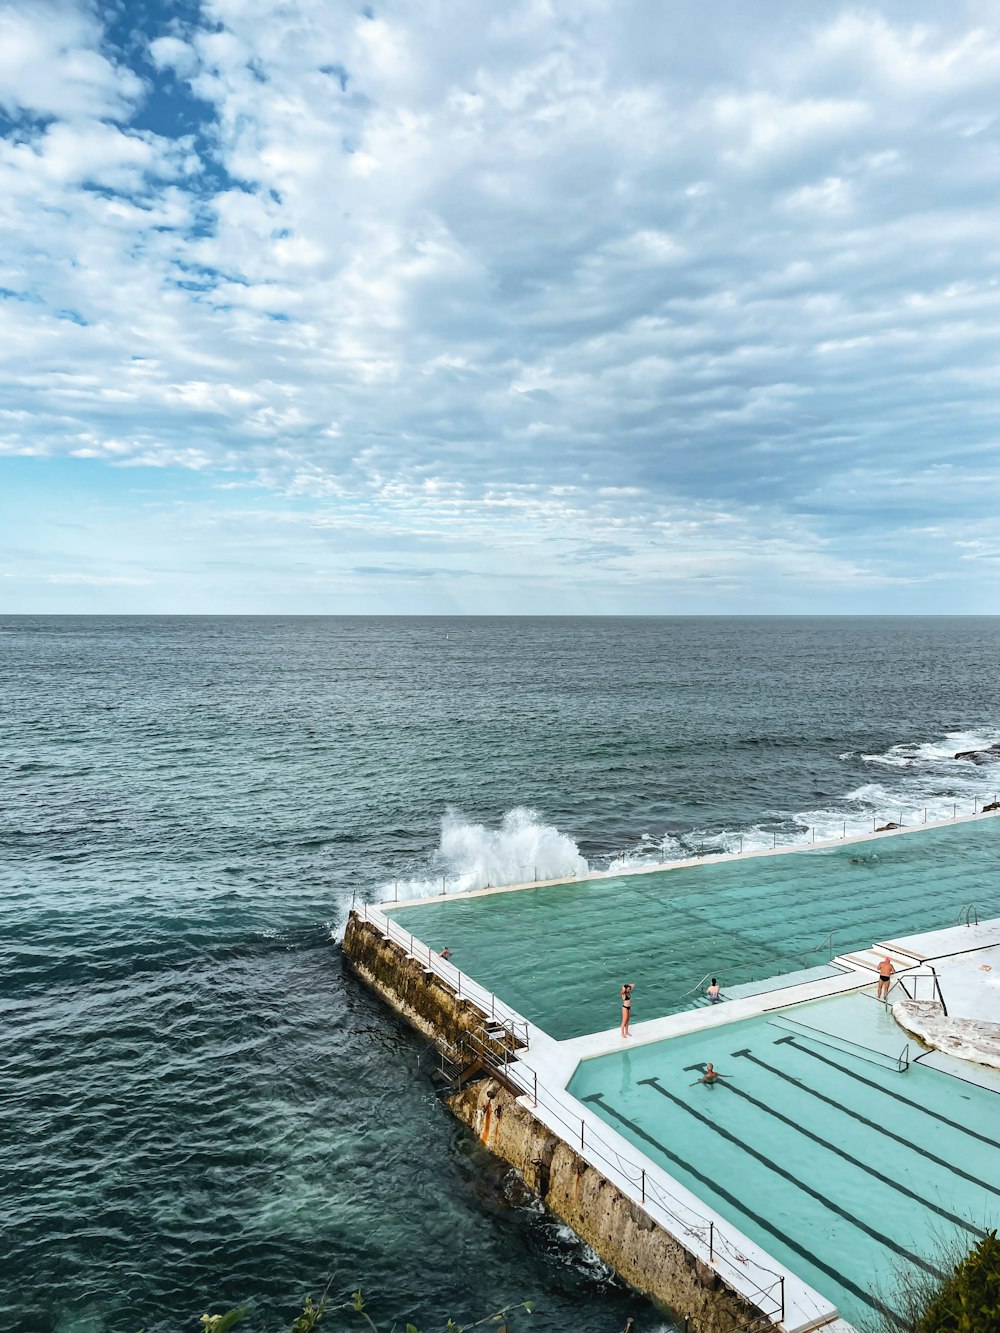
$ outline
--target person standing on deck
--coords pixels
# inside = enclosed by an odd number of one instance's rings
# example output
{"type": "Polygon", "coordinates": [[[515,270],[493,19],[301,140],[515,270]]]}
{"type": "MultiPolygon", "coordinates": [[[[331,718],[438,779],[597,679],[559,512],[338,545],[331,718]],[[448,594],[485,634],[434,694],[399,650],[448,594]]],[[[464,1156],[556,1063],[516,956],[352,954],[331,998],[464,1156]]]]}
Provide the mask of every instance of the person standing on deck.
{"type": "Polygon", "coordinates": [[[887,1000],[888,995],[891,983],[891,978],[895,970],[890,958],[887,956],[878,966],[879,979],[877,988],[876,999],[887,1000]]]}
{"type": "Polygon", "coordinates": [[[631,1008],[631,994],[634,987],[634,983],[624,983],[621,988],[620,993],[622,1007],[621,1024],[621,1035],[624,1039],[630,1036],[629,1027],[631,1008]]]}

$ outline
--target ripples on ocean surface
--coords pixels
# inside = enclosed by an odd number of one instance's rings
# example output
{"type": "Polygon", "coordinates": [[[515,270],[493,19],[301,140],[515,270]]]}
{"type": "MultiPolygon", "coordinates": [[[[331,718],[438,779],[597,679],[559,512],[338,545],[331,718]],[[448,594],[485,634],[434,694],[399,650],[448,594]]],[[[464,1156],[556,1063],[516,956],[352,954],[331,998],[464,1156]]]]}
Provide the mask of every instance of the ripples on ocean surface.
{"type": "Polygon", "coordinates": [[[805,827],[993,793],[992,771],[949,756],[1000,737],[994,687],[1000,624],[987,620],[564,620],[90,619],[0,618],[0,708],[5,797],[0,808],[0,887],[3,897],[0,1196],[8,1258],[0,1275],[0,1327],[66,1333],[159,1333],[196,1326],[200,1311],[252,1297],[261,1329],[330,1279],[337,1295],[365,1285],[378,1323],[480,1317],[509,1300],[537,1299],[534,1329],[613,1333],[635,1312],[645,1333],[663,1322],[617,1286],[569,1235],[530,1206],[439,1106],[417,1064],[424,1046],[344,973],[334,941],[353,892],[379,897],[381,884],[465,873],[464,856],[484,875],[511,850],[468,829],[444,862],[436,851],[447,806],[495,830],[505,810],[528,805],[566,836],[540,848],[559,857],[574,839],[590,862],[679,854],[703,840],[804,835],[805,827]]]}

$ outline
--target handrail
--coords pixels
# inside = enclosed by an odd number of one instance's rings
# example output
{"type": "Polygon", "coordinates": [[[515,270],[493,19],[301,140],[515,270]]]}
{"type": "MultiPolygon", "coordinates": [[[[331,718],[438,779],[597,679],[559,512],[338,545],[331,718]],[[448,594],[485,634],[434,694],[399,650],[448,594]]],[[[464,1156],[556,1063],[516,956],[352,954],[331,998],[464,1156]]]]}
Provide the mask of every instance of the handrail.
{"type": "Polygon", "coordinates": [[[710,980],[714,973],[708,972],[692,987],[687,991],[684,992],[681,998],[683,999],[701,988],[704,984],[706,980],[710,980]]]}
{"type": "Polygon", "coordinates": [[[805,956],[809,954],[822,951],[829,952],[831,959],[833,956],[833,938],[835,931],[831,930],[822,942],[813,948],[804,950],[800,956],[805,956]]]}
{"type": "Polygon", "coordinates": [[[932,989],[936,994],[942,1009],[943,1016],[948,1017],[948,1011],[939,977],[933,965],[925,962],[928,972],[911,970],[906,973],[907,979],[913,980],[913,990],[912,994],[901,977],[897,982],[909,999],[915,1001],[919,1000],[918,992],[919,988],[918,983],[921,978],[929,977],[933,983],[932,989]]]}
{"type": "Polygon", "coordinates": [[[932,964],[926,963],[934,980],[934,988],[937,993],[942,1009],[943,1016],[948,1017],[948,1012],[938,976],[936,970],[932,964]]]}
{"type": "Polygon", "coordinates": [[[969,928],[973,923],[970,917],[974,918],[974,924],[978,926],[979,922],[977,904],[971,903],[961,909],[958,920],[960,924],[964,923],[969,928]]]}
{"type": "Polygon", "coordinates": [[[537,1073],[515,1057],[512,1061],[507,1053],[502,1057],[492,1048],[483,1049],[481,1042],[471,1048],[487,1065],[496,1062],[496,1072],[533,1102],[536,1108],[541,1107],[570,1132],[566,1139],[581,1155],[598,1159],[617,1173],[640,1194],[641,1203],[652,1216],[659,1212],[686,1236],[695,1239],[708,1249],[710,1262],[724,1263],[746,1283],[751,1265],[759,1272],[753,1274],[755,1304],[767,1313],[764,1301],[770,1301],[773,1306],[772,1320],[779,1323],[783,1320],[785,1307],[784,1276],[748,1258],[719,1229],[714,1220],[705,1218],[673,1196],[647,1175],[646,1169],[626,1159],[587,1124],[584,1118],[575,1114],[554,1094],[538,1081],[537,1073]]]}

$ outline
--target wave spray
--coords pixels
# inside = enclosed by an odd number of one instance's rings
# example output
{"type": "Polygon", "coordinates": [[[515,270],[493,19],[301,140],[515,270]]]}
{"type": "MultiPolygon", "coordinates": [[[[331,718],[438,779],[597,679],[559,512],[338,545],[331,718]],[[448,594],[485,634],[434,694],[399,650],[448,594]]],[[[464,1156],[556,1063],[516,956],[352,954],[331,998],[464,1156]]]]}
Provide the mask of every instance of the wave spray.
{"type": "Polygon", "coordinates": [[[574,840],[543,820],[538,812],[526,807],[517,807],[505,813],[497,829],[470,821],[457,809],[450,807],[442,818],[440,842],[432,863],[437,873],[434,878],[400,881],[399,897],[423,897],[441,893],[443,880],[448,891],[455,892],[524,882],[587,875],[590,868],[574,840]]]}

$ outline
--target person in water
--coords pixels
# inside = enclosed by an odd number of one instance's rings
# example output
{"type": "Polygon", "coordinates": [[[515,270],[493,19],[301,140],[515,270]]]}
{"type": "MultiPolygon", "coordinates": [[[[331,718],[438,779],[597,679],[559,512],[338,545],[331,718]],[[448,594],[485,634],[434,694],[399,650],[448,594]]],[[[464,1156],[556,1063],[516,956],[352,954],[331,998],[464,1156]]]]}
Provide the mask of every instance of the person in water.
{"type": "Polygon", "coordinates": [[[886,956],[878,966],[879,979],[877,987],[876,999],[887,1000],[891,982],[891,978],[895,970],[890,958],[886,956]]]}
{"type": "Polygon", "coordinates": [[[711,1086],[718,1082],[721,1078],[726,1077],[718,1073],[711,1062],[707,1062],[704,1073],[699,1079],[694,1081],[691,1085],[704,1084],[711,1086]]]}
{"type": "Polygon", "coordinates": [[[630,1036],[629,1027],[632,1001],[631,997],[634,987],[634,983],[625,983],[621,986],[620,993],[622,1007],[621,1024],[621,1035],[624,1039],[630,1036]]]}
{"type": "Polygon", "coordinates": [[[720,988],[716,978],[712,976],[711,983],[706,992],[709,1001],[714,1004],[720,1000],[720,988]]]}

